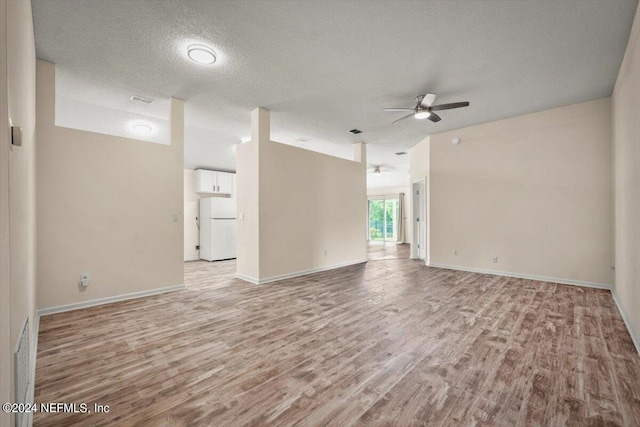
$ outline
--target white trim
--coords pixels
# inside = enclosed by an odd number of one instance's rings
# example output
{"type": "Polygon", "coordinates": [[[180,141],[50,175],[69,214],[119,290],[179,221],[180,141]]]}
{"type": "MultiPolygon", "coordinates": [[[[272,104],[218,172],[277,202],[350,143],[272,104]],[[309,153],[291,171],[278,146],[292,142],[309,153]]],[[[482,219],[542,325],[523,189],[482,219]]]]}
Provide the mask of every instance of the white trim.
{"type": "Polygon", "coordinates": [[[79,309],[116,302],[139,298],[169,292],[180,290],[185,288],[185,284],[181,284],[159,288],[126,294],[102,298],[86,301],[64,305],[41,309],[37,309],[38,316],[42,316],[79,309]]]}
{"type": "Polygon", "coordinates": [[[613,285],[593,282],[582,281],[570,279],[549,277],[518,273],[490,270],[459,266],[430,263],[429,267],[448,269],[486,274],[534,280],[562,284],[586,287],[602,289],[613,290],[613,285]]]}
{"type": "Polygon", "coordinates": [[[248,282],[254,284],[260,284],[259,280],[256,278],[238,273],[236,273],[235,276],[237,278],[248,282]]]}
{"type": "MultiPolygon", "coordinates": [[[[31,379],[30,388],[28,392],[28,396],[29,398],[28,402],[35,403],[35,391],[36,369],[38,343],[39,331],[40,315],[36,311],[33,328],[34,342],[31,351],[32,351],[30,365],[31,363],[31,379]]],[[[33,412],[29,412],[26,418],[26,426],[31,427],[33,424],[33,412]]]]}
{"type": "Polygon", "coordinates": [[[264,284],[282,280],[306,275],[340,268],[368,262],[366,258],[364,258],[343,263],[322,267],[315,268],[306,270],[269,277],[262,279],[258,279],[248,276],[242,274],[236,273],[236,278],[255,284],[264,284]]]}
{"type": "Polygon", "coordinates": [[[611,290],[611,292],[614,300],[624,322],[631,337],[637,352],[640,354],[640,341],[633,328],[629,317],[624,307],[621,302],[615,288],[611,290]]]}
{"type": "Polygon", "coordinates": [[[424,259],[426,265],[429,254],[428,217],[427,202],[428,196],[427,177],[426,177],[411,182],[411,213],[412,235],[409,259],[420,259],[420,248],[418,246],[422,244],[425,256],[424,259]],[[422,186],[423,193],[419,198],[419,203],[416,203],[416,186],[422,186]],[[420,229],[422,224],[424,224],[424,236],[421,234],[420,229]],[[420,225],[416,220],[418,216],[422,219],[420,225]]]}
{"type": "Polygon", "coordinates": [[[185,262],[192,261],[200,260],[200,257],[198,256],[194,256],[190,257],[185,257],[184,260],[185,262]]]}

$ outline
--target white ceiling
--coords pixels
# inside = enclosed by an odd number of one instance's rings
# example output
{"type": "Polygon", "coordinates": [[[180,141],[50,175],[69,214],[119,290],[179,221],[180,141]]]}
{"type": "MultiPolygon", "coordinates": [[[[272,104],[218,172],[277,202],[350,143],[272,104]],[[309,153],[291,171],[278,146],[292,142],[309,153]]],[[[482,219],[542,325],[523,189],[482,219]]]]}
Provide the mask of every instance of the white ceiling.
{"type": "Polygon", "coordinates": [[[370,178],[369,188],[408,184],[408,158],[392,153],[407,150],[426,135],[610,95],[623,57],[638,0],[474,1],[333,1],[50,0],[32,0],[38,57],[58,64],[58,105],[66,105],[69,122],[81,120],[96,129],[114,127],[101,122],[117,119],[118,114],[97,114],[89,118],[87,104],[136,117],[166,120],[169,96],[186,99],[185,166],[235,170],[235,144],[249,137],[250,111],[259,105],[272,111],[272,140],[293,144],[298,139],[309,140],[303,147],[350,159],[352,142],[363,141],[368,144],[369,164],[383,164],[397,171],[370,178]],[[442,112],[440,123],[410,119],[391,125],[403,113],[383,113],[382,107],[413,106],[415,96],[428,91],[438,94],[437,102],[470,101],[471,107],[442,112]],[[186,58],[186,47],[193,43],[208,44],[219,54],[214,66],[201,66],[186,58]],[[149,107],[128,100],[134,94],[158,100],[149,107]],[[354,127],[364,131],[357,137],[346,132],[354,127]]]}

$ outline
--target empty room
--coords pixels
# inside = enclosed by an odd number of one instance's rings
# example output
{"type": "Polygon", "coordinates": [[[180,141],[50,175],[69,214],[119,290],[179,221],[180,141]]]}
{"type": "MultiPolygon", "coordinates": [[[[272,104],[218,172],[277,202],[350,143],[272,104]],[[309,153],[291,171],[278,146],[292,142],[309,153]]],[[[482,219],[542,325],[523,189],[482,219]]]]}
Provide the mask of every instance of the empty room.
{"type": "Polygon", "coordinates": [[[0,427],[55,426],[640,426],[640,17],[638,0],[511,0],[0,0],[0,423],[0,427]]]}

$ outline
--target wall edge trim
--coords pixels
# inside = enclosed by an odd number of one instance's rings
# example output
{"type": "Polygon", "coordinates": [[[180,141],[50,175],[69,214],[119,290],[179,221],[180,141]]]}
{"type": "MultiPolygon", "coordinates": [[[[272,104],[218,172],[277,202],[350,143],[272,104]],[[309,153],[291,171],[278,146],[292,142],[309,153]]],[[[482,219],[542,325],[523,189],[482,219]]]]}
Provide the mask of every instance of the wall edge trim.
{"type": "Polygon", "coordinates": [[[303,276],[311,274],[345,267],[358,264],[365,263],[369,260],[363,258],[359,259],[337,264],[294,272],[285,274],[267,277],[268,278],[259,279],[241,274],[236,273],[235,277],[254,284],[263,284],[270,283],[291,278],[303,276]]]}
{"type": "Polygon", "coordinates": [[[431,263],[427,266],[431,267],[470,272],[500,276],[512,277],[516,278],[527,279],[560,284],[577,286],[609,290],[613,291],[613,285],[601,283],[575,280],[571,279],[559,278],[552,277],[518,273],[500,271],[476,268],[442,264],[431,263]]]}
{"type": "Polygon", "coordinates": [[[39,309],[37,311],[38,317],[53,314],[91,307],[110,303],[123,301],[170,292],[186,289],[184,284],[179,284],[165,287],[131,293],[101,298],[75,303],[39,309]]]}

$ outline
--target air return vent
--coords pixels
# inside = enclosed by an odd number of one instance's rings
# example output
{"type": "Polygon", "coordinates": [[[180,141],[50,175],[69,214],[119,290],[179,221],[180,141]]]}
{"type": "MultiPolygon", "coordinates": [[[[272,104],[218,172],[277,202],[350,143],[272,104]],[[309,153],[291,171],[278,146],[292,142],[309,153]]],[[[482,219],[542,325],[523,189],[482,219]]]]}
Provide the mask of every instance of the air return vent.
{"type": "MultiPolygon", "coordinates": [[[[27,393],[29,389],[30,379],[30,357],[29,334],[29,320],[27,319],[21,334],[19,343],[14,356],[15,358],[15,403],[22,404],[27,402],[27,393]]],[[[18,413],[16,415],[16,426],[22,426],[23,418],[27,413],[18,413]]]]}
{"type": "Polygon", "coordinates": [[[132,95],[130,98],[130,100],[139,102],[147,104],[149,104],[153,103],[153,100],[151,99],[136,95],[132,95]]]}

